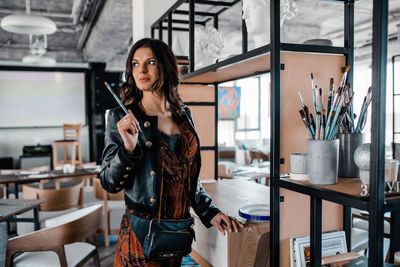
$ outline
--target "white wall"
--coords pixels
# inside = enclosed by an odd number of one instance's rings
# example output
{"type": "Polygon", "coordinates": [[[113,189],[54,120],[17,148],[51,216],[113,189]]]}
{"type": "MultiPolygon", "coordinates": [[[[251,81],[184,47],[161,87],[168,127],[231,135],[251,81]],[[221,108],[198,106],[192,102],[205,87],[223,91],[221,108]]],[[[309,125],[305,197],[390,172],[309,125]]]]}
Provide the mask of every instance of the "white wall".
{"type": "MultiPolygon", "coordinates": [[[[39,144],[44,145],[51,145],[53,141],[63,139],[63,131],[62,127],[58,128],[43,128],[21,129],[0,129],[0,157],[14,157],[14,167],[17,167],[19,163],[19,158],[22,154],[23,146],[31,146],[39,144]]],[[[82,128],[81,135],[81,146],[82,152],[83,162],[89,162],[89,140],[88,127],[86,126],[82,128]]]]}
{"type": "Polygon", "coordinates": [[[153,23],[173,5],[177,0],[132,0],[132,12],[133,17],[132,21],[133,25],[133,42],[135,42],[142,38],[151,36],[151,30],[150,28],[152,23],[153,23]]]}

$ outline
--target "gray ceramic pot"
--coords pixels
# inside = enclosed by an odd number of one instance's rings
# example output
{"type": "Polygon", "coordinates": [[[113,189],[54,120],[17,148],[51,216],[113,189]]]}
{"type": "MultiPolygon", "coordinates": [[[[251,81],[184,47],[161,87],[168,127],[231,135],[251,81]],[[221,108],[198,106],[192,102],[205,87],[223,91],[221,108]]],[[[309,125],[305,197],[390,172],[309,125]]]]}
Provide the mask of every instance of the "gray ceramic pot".
{"type": "Polygon", "coordinates": [[[303,153],[291,153],[290,156],[290,171],[291,173],[300,174],[306,174],[308,173],[307,158],[307,154],[303,153]]]}
{"type": "Polygon", "coordinates": [[[339,137],[340,142],[339,143],[339,168],[338,173],[339,177],[356,178],[360,177],[360,172],[358,167],[354,161],[354,152],[358,146],[362,144],[364,140],[364,133],[355,133],[353,134],[340,134],[339,137]]]}
{"type": "Polygon", "coordinates": [[[326,185],[333,184],[337,183],[338,177],[338,171],[339,149],[339,139],[333,140],[307,140],[307,150],[308,174],[310,183],[317,184],[326,185]]]}

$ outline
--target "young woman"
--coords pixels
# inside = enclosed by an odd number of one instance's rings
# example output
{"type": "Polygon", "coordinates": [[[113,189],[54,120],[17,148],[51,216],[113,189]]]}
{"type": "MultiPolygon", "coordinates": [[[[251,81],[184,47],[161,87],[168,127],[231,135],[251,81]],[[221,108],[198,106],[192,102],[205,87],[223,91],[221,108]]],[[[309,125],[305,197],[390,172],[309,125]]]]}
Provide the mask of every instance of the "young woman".
{"type": "Polygon", "coordinates": [[[234,219],[229,217],[213,205],[211,200],[202,187],[198,178],[201,164],[199,139],[196,133],[189,109],[184,105],[177,92],[179,82],[176,61],[171,49],[161,41],[146,38],[136,42],[130,51],[126,64],[125,76],[126,80],[121,89],[121,96],[129,112],[126,116],[120,107],[110,111],[108,116],[101,176],[102,187],[109,192],[114,193],[124,190],[125,196],[126,212],[122,219],[115,258],[114,266],[180,266],[182,257],[173,257],[162,260],[153,261],[145,258],[140,237],[145,229],[140,229],[131,222],[135,216],[149,220],[156,219],[181,219],[190,218],[190,208],[191,206],[206,227],[215,226],[223,234],[227,231],[237,231],[242,225],[234,219]]]}

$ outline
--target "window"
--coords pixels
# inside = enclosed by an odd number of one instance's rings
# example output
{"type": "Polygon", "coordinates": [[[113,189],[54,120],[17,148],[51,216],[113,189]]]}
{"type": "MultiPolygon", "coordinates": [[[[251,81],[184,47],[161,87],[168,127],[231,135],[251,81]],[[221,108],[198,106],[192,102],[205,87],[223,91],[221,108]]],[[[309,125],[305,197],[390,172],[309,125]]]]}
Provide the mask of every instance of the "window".
{"type": "MultiPolygon", "coordinates": [[[[266,139],[270,137],[269,123],[270,119],[270,75],[268,74],[223,83],[219,85],[220,90],[227,87],[236,87],[240,88],[239,98],[239,114],[234,118],[222,118],[219,115],[218,126],[218,142],[220,146],[232,147],[236,145],[241,144],[251,147],[264,144],[263,139],[266,139]]],[[[220,98],[219,100],[220,105],[221,105],[220,98]]]]}

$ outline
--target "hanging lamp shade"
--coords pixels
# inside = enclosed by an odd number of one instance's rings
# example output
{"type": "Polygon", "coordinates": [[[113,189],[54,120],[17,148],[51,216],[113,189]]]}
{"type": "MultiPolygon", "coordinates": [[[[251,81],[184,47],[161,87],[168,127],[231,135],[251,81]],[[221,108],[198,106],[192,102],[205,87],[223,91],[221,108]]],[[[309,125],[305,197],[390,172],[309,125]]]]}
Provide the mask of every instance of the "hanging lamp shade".
{"type": "Polygon", "coordinates": [[[53,34],[57,28],[55,22],[45,17],[41,16],[36,16],[28,14],[19,14],[17,15],[9,15],[5,17],[1,20],[1,27],[5,30],[9,32],[20,34],[25,34],[44,35],[53,34]]]}
{"type": "Polygon", "coordinates": [[[23,57],[22,62],[23,60],[23,63],[35,65],[42,66],[52,66],[56,65],[56,61],[54,58],[46,56],[30,55],[23,57]]]}

